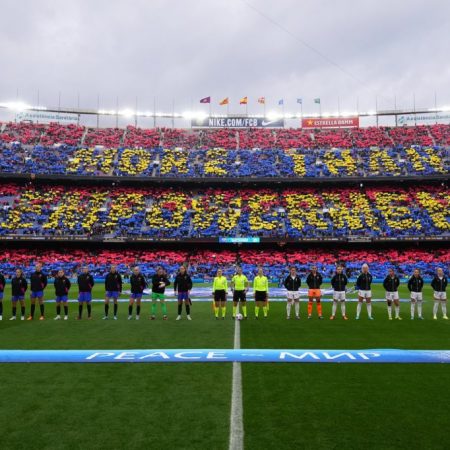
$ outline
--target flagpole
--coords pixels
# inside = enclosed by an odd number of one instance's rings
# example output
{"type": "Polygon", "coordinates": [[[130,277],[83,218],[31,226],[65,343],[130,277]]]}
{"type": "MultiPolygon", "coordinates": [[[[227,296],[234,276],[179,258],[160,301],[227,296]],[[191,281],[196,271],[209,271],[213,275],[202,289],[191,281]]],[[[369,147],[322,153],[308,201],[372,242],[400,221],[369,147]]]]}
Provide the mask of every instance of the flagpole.
{"type": "Polygon", "coordinates": [[[435,114],[435,122],[437,125],[437,95],[435,90],[434,94],[434,98],[435,114]]]}
{"type": "Polygon", "coordinates": [[[175,122],[174,124],[175,120],[175,99],[173,99],[173,103],[172,116],[172,128],[175,128],[175,122]]]}
{"type": "Polygon", "coordinates": [[[375,101],[376,105],[375,103],[376,120],[376,125],[378,129],[379,125],[378,110],[378,97],[376,94],[375,101]]]}

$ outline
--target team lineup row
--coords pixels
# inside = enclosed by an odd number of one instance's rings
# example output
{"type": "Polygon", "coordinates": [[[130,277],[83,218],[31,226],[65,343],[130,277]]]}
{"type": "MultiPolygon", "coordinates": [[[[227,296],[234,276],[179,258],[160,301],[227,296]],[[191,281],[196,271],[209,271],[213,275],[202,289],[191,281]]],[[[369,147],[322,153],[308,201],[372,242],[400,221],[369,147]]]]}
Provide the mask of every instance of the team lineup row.
{"type": "MultiPolygon", "coordinates": [[[[233,305],[232,318],[247,319],[247,293],[251,284],[241,267],[237,267],[236,273],[231,279],[231,289],[233,296],[233,305]],[[240,302],[243,314],[237,311],[240,302]]],[[[38,262],[30,278],[30,289],[31,312],[27,320],[33,320],[37,301],[40,308],[40,320],[44,320],[44,291],[48,282],[48,277],[42,270],[42,265],[38,262]]],[[[185,267],[181,266],[175,278],[173,288],[178,300],[178,314],[176,320],[180,321],[184,302],[187,318],[191,321],[190,310],[191,305],[190,292],[193,286],[192,280],[185,267]]],[[[165,289],[171,284],[164,269],[160,267],[151,279],[152,301],[150,318],[155,320],[158,300],[160,304],[164,320],[168,319],[165,301],[165,289]]],[[[122,278],[115,265],[111,265],[109,273],[105,276],[105,314],[103,319],[108,319],[110,300],[114,305],[114,319],[117,320],[118,301],[123,285],[122,278]]],[[[315,300],[318,318],[323,320],[321,300],[323,277],[314,265],[306,278],[308,303],[308,320],[312,317],[313,304],[315,300]]],[[[363,264],[355,285],[358,292],[358,299],[356,320],[359,319],[363,302],[366,302],[368,317],[372,321],[371,288],[373,278],[367,264],[363,264]]],[[[141,301],[148,284],[146,277],[140,272],[139,266],[135,266],[130,279],[131,290],[128,308],[128,320],[133,319],[133,307],[136,302],[136,320],[140,319],[141,301]]],[[[337,266],[336,271],[331,280],[333,295],[333,302],[331,320],[335,319],[339,302],[343,319],[347,320],[345,305],[348,281],[342,266],[337,266]]],[[[254,311],[257,320],[262,309],[264,319],[268,317],[269,305],[269,282],[261,267],[253,280],[253,287],[255,304],[254,311]]],[[[301,278],[292,266],[283,284],[286,289],[287,302],[286,311],[289,320],[293,304],[296,319],[300,319],[300,296],[301,278]]],[[[91,319],[91,308],[92,292],[95,282],[86,265],[77,279],[79,309],[77,319],[82,319],[83,306],[86,302],[88,318],[91,319]]],[[[382,284],[385,290],[389,320],[392,320],[392,304],[395,310],[395,319],[400,320],[400,300],[398,290],[401,281],[392,267],[382,284]]],[[[228,281],[219,268],[213,281],[212,291],[215,319],[225,319],[228,281]]],[[[21,319],[25,321],[25,293],[28,288],[28,283],[21,269],[16,269],[16,274],[11,280],[12,320],[16,320],[18,301],[21,306],[21,319]]],[[[54,281],[56,308],[56,320],[61,320],[61,303],[64,309],[64,320],[68,320],[68,295],[72,284],[61,268],[54,281]]],[[[434,293],[433,319],[437,319],[438,308],[440,304],[443,318],[447,320],[446,307],[446,291],[448,280],[442,268],[438,268],[431,283],[434,293]]],[[[411,319],[414,318],[416,305],[419,319],[423,319],[422,312],[423,291],[424,282],[419,269],[415,269],[407,284],[411,300],[411,319]]],[[[4,276],[0,273],[0,321],[3,314],[3,293],[6,282],[4,276]]]]}

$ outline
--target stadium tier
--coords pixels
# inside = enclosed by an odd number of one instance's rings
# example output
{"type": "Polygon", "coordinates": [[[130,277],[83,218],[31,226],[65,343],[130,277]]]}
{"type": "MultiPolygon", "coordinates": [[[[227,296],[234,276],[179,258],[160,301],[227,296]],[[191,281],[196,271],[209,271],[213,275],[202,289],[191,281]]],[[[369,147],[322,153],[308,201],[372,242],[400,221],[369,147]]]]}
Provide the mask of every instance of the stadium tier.
{"type": "Polygon", "coordinates": [[[80,145],[92,146],[99,145],[111,147],[150,148],[161,146],[167,148],[181,147],[186,148],[201,148],[222,147],[227,149],[246,148],[328,148],[332,147],[345,148],[365,148],[374,146],[389,147],[418,145],[425,146],[450,146],[450,126],[438,124],[429,126],[397,127],[377,127],[338,129],[265,129],[251,128],[238,130],[232,129],[193,130],[187,129],[167,128],[145,129],[129,126],[125,129],[111,128],[92,128],[76,125],[62,125],[53,123],[48,125],[24,123],[0,123],[0,142],[17,142],[30,145],[42,145],[65,144],[73,146],[80,145]]]}
{"type": "Polygon", "coordinates": [[[449,190],[445,185],[403,188],[395,186],[354,189],[335,188],[326,190],[308,188],[286,189],[243,189],[239,190],[210,188],[191,190],[152,188],[140,189],[125,187],[74,187],[53,185],[45,186],[2,184],[0,188],[0,237],[7,238],[13,236],[100,236],[110,238],[122,237],[171,239],[214,238],[232,236],[272,237],[279,239],[346,239],[356,237],[367,237],[379,239],[393,239],[413,237],[448,237],[450,230],[449,190]]]}
{"type": "Polygon", "coordinates": [[[89,176],[187,178],[276,178],[303,179],[389,177],[423,176],[432,177],[447,175],[450,170],[450,150],[444,147],[413,147],[342,149],[309,148],[305,149],[252,149],[226,150],[225,148],[193,149],[186,150],[161,148],[143,149],[99,147],[81,148],[65,145],[55,147],[39,145],[32,147],[19,144],[0,144],[0,173],[10,174],[66,175],[89,176]]]}
{"type": "Polygon", "coordinates": [[[348,276],[354,278],[358,275],[363,263],[368,263],[373,276],[380,279],[385,277],[389,268],[393,267],[401,277],[410,276],[415,268],[419,268],[423,276],[429,278],[433,276],[437,267],[448,267],[450,263],[450,249],[392,250],[387,251],[365,250],[337,250],[325,249],[303,250],[296,249],[284,250],[252,250],[248,249],[213,251],[209,250],[197,251],[170,251],[158,249],[148,250],[94,250],[90,251],[73,249],[44,250],[40,249],[15,249],[2,251],[0,258],[0,272],[9,278],[13,275],[16,268],[22,268],[27,277],[33,272],[35,263],[40,261],[44,266],[44,271],[53,277],[60,268],[64,270],[68,276],[76,276],[81,270],[82,265],[88,265],[90,272],[97,277],[103,277],[109,270],[111,263],[117,264],[118,271],[127,277],[131,275],[132,266],[138,264],[146,276],[153,275],[159,266],[163,267],[172,279],[182,264],[186,265],[193,278],[199,282],[212,280],[218,268],[222,268],[225,276],[230,277],[235,273],[236,265],[240,265],[247,276],[253,278],[259,266],[263,267],[265,274],[274,282],[286,276],[289,267],[295,265],[301,277],[310,271],[311,265],[315,264],[324,277],[332,277],[338,263],[345,267],[348,276]]]}

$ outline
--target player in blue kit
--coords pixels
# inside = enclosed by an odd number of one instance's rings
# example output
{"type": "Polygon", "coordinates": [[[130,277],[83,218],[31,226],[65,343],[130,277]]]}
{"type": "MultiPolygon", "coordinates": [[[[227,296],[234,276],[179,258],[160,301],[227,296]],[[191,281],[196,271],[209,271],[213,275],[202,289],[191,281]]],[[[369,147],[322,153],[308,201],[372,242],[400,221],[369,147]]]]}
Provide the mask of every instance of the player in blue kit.
{"type": "Polygon", "coordinates": [[[105,301],[104,308],[105,314],[103,318],[104,320],[108,320],[109,306],[110,300],[112,299],[114,303],[114,320],[117,320],[118,303],[118,299],[122,291],[122,279],[121,275],[117,271],[116,265],[111,265],[109,273],[105,276],[105,301]]]}
{"type": "Polygon", "coordinates": [[[91,318],[91,307],[92,293],[92,289],[95,283],[93,277],[89,272],[89,268],[86,266],[84,266],[81,273],[78,277],[77,281],[79,289],[79,297],[78,295],[79,309],[78,316],[75,318],[78,320],[82,320],[83,304],[86,303],[86,305],[88,316],[88,320],[92,319],[91,318]]]}
{"type": "Polygon", "coordinates": [[[31,302],[30,315],[27,320],[33,320],[36,306],[36,301],[38,301],[40,309],[40,315],[39,320],[44,320],[44,289],[46,288],[48,280],[46,274],[42,272],[42,263],[36,263],[35,267],[35,271],[31,274],[30,279],[30,300],[31,302]]]}
{"type": "Polygon", "coordinates": [[[130,278],[131,292],[128,311],[129,311],[128,320],[132,319],[133,306],[136,301],[136,320],[140,320],[140,315],[141,301],[143,294],[144,289],[147,287],[147,282],[145,276],[140,272],[140,268],[137,266],[133,268],[133,273],[130,278]]]}
{"type": "Polygon", "coordinates": [[[19,302],[21,306],[21,320],[25,320],[25,293],[28,287],[27,281],[21,269],[16,269],[15,274],[11,281],[12,297],[12,316],[9,320],[16,320],[17,302],[19,302]]]}
{"type": "Polygon", "coordinates": [[[71,285],[71,281],[65,276],[64,270],[60,269],[58,271],[54,281],[55,292],[56,310],[56,316],[53,320],[61,320],[61,303],[63,303],[64,311],[64,320],[68,320],[68,295],[71,285]]]}

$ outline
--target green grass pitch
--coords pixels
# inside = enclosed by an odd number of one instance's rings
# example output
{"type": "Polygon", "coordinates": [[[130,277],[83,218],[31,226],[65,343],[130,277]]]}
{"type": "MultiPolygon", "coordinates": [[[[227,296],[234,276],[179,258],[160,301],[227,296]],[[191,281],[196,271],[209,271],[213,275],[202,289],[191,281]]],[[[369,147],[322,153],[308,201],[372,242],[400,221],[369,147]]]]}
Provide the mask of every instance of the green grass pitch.
{"type": "MultiPolygon", "coordinates": [[[[1,411],[0,445],[1,449],[149,449],[228,449],[232,365],[228,364],[177,363],[173,364],[1,364],[0,399],[1,411]]],[[[276,364],[242,364],[245,449],[448,449],[448,437],[450,393],[450,371],[448,365],[372,364],[368,365],[276,364]]],[[[75,321],[76,305],[70,303],[70,321],[53,322],[54,304],[46,304],[47,321],[9,322],[10,308],[8,287],[5,293],[4,319],[0,324],[1,349],[23,349],[233,348],[234,324],[232,320],[214,321],[210,303],[193,303],[192,320],[175,322],[176,304],[168,303],[170,321],[148,321],[149,304],[144,304],[141,321],[126,321],[126,303],[119,304],[119,321],[102,321],[103,305],[96,303],[93,307],[94,321],[75,321]]],[[[271,303],[269,319],[241,321],[241,348],[371,348],[450,349],[450,323],[442,320],[432,321],[431,291],[428,287],[425,291],[424,321],[409,320],[409,304],[401,304],[403,322],[388,321],[385,303],[374,304],[374,321],[368,321],[364,306],[361,321],[354,321],[356,303],[347,303],[349,321],[328,321],[332,303],[324,303],[325,320],[305,320],[306,304],[301,303],[302,321],[285,321],[285,303],[271,303]]],[[[380,286],[374,286],[374,297],[380,298],[384,295],[380,286]]],[[[101,298],[104,292],[97,286],[92,297],[101,298]]],[[[407,294],[403,286],[400,297],[406,298],[407,294]]],[[[252,316],[253,305],[249,302],[249,311],[252,316]]]]}

